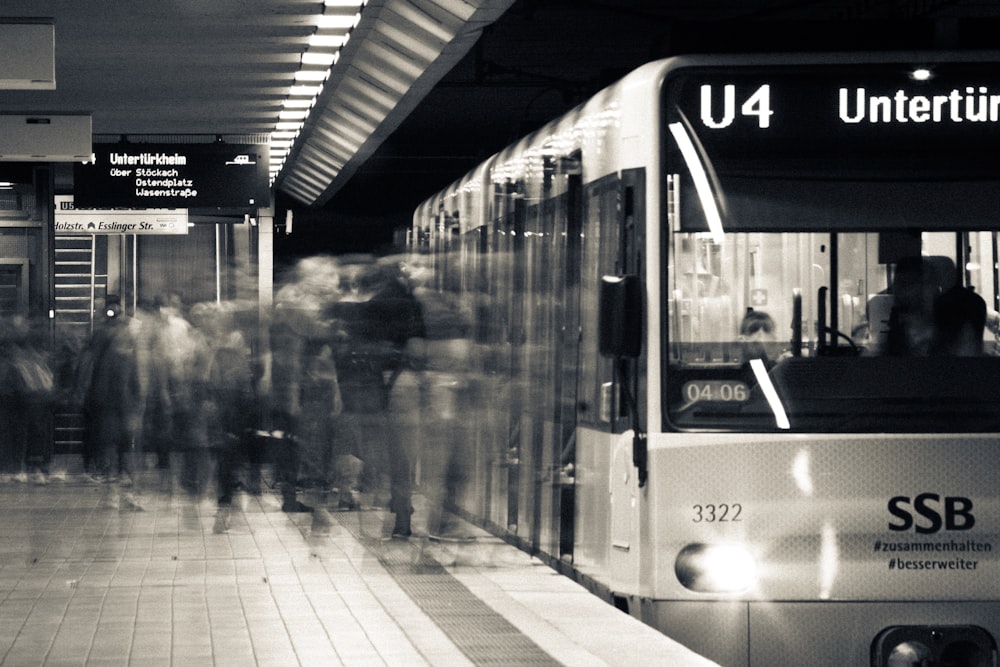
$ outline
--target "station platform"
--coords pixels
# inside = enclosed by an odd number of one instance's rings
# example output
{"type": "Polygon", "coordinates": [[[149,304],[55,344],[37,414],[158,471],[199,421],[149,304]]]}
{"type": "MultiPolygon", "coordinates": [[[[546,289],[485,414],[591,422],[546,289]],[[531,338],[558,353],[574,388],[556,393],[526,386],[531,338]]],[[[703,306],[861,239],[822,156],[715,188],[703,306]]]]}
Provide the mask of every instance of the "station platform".
{"type": "Polygon", "coordinates": [[[321,498],[304,491],[299,499],[316,507],[313,513],[283,513],[276,494],[238,495],[226,518],[211,500],[198,500],[170,489],[143,492],[137,498],[141,510],[124,506],[113,488],[65,467],[42,484],[5,477],[0,487],[0,664],[14,666],[198,666],[435,665],[641,665],[701,666],[713,664],[596,597],[566,577],[514,547],[469,525],[468,539],[451,542],[432,539],[419,531],[420,497],[415,497],[414,537],[391,539],[392,515],[371,506],[348,512],[327,511],[321,498]]]}

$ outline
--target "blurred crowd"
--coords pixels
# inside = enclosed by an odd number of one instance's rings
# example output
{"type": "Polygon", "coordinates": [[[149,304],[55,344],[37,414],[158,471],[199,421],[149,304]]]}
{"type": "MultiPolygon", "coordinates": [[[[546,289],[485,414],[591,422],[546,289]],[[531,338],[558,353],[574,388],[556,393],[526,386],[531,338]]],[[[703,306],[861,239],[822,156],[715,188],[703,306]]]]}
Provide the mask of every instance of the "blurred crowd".
{"type": "Polygon", "coordinates": [[[393,536],[409,537],[416,458],[435,507],[447,502],[462,477],[456,472],[456,434],[450,429],[458,422],[467,320],[436,291],[425,288],[419,266],[403,257],[303,258],[278,285],[272,307],[264,313],[256,301],[216,301],[186,305],[175,295],[164,295],[126,315],[110,305],[86,340],[49,347],[46,333],[18,316],[3,323],[0,352],[3,479],[44,484],[62,473],[53,469],[52,419],[58,409],[82,416],[82,469],[87,480],[108,488],[108,502],[124,510],[141,510],[146,493],[183,493],[198,499],[213,498],[224,513],[238,493],[256,495],[273,488],[287,513],[314,511],[298,497],[303,488],[317,489],[333,510],[355,510],[365,502],[383,506],[394,515],[393,536]]]}

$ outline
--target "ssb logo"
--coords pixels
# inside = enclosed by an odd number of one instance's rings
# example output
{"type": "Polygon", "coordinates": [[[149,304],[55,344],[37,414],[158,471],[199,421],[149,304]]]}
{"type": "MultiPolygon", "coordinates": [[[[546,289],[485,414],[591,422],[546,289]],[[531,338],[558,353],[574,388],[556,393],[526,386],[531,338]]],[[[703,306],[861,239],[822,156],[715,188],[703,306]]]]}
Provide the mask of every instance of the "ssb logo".
{"type": "Polygon", "coordinates": [[[972,512],[973,504],[971,499],[957,496],[947,496],[943,498],[937,493],[920,493],[912,499],[907,496],[895,496],[888,501],[888,510],[899,522],[889,522],[888,529],[895,531],[906,531],[912,528],[919,534],[933,534],[942,530],[951,531],[959,531],[970,530],[975,524],[975,518],[972,512]]]}

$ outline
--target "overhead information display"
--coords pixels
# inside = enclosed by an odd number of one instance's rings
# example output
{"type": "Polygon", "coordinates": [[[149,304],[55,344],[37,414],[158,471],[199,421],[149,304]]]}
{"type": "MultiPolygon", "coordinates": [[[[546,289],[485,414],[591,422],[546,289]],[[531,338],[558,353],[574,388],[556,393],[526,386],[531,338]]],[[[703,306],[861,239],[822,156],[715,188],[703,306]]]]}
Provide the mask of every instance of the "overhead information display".
{"type": "Polygon", "coordinates": [[[74,195],[76,205],[82,208],[217,208],[266,207],[270,205],[268,173],[269,152],[267,144],[232,144],[219,142],[210,144],[157,144],[137,143],[94,144],[95,162],[74,165],[74,195]]]}

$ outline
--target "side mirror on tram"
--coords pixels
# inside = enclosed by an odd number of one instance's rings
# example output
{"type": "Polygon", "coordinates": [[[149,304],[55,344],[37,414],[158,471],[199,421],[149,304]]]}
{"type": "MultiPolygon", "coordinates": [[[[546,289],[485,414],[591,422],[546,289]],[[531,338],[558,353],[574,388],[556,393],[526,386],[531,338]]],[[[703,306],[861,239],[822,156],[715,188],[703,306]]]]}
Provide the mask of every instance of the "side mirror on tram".
{"type": "Polygon", "coordinates": [[[599,297],[599,351],[604,357],[621,358],[636,358],[640,356],[642,329],[642,309],[641,286],[638,275],[609,276],[601,277],[599,297]]]}

